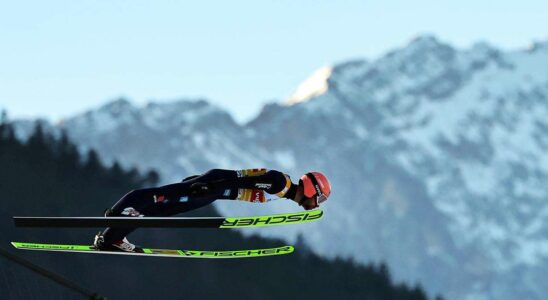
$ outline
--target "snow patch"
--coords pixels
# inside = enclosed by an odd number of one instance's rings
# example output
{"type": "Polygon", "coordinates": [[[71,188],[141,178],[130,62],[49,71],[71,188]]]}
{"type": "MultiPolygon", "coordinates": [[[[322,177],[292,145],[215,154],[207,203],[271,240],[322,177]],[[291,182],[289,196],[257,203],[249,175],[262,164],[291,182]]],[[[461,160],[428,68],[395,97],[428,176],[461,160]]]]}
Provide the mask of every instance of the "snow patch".
{"type": "Polygon", "coordinates": [[[333,70],[332,67],[327,66],[319,69],[310,77],[301,84],[292,95],[288,99],[286,103],[290,105],[306,101],[311,98],[320,95],[324,93],[328,90],[328,79],[331,75],[333,70]]]}

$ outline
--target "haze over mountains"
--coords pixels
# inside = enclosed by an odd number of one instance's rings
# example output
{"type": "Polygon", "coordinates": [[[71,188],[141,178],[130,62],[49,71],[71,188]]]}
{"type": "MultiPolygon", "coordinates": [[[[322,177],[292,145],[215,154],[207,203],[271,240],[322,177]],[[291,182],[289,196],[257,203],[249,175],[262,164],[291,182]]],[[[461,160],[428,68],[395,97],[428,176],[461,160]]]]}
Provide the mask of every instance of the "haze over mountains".
{"type": "MultiPolygon", "coordinates": [[[[548,43],[538,43],[525,50],[505,52],[481,42],[468,49],[457,49],[431,36],[422,36],[374,61],[358,60],[322,68],[302,84],[285,104],[269,103],[251,123],[237,124],[228,113],[204,100],[191,99],[165,104],[134,105],[126,100],[118,100],[51,126],[54,131],[64,128],[83,150],[94,148],[107,160],[117,159],[127,166],[137,165],[142,169],[156,169],[166,183],[213,168],[241,168],[264,167],[286,171],[296,180],[306,170],[322,170],[332,179],[333,195],[325,206],[325,219],[320,223],[259,232],[292,240],[301,232],[309,248],[325,256],[350,256],[361,262],[386,260],[395,278],[422,282],[431,293],[440,293],[451,299],[542,299],[548,292],[545,280],[548,276],[548,155],[548,43]]],[[[278,201],[263,205],[224,202],[217,206],[225,216],[299,210],[294,204],[278,201]]],[[[24,138],[32,123],[20,121],[17,133],[24,138]]]]}

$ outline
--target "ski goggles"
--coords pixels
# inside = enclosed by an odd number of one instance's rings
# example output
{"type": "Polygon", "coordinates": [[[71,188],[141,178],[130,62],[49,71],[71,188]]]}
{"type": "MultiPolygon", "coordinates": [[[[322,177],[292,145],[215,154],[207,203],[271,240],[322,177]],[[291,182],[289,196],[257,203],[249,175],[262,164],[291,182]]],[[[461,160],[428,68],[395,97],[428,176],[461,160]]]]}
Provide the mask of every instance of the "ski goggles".
{"type": "Polygon", "coordinates": [[[314,197],[316,204],[317,207],[319,207],[321,203],[325,202],[327,200],[328,196],[324,194],[321,190],[320,186],[314,175],[310,173],[307,173],[307,176],[311,181],[316,191],[315,197],[314,197]]]}

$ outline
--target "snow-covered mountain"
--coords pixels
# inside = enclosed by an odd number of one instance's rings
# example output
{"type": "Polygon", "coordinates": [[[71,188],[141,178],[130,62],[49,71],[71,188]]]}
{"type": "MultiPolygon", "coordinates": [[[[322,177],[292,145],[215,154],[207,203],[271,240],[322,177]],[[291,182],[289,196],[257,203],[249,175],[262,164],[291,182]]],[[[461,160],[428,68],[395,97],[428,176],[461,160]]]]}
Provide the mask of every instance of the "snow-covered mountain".
{"type": "Polygon", "coordinates": [[[128,100],[120,99],[95,110],[65,121],[63,125],[82,147],[99,149],[102,156],[108,160],[118,159],[126,166],[137,164],[140,168],[155,168],[168,180],[180,180],[185,174],[203,172],[204,168],[212,164],[227,168],[235,165],[259,164],[261,160],[241,154],[251,148],[256,149],[256,147],[238,142],[242,129],[231,117],[228,113],[201,100],[189,101],[180,101],[164,104],[149,103],[146,107],[136,108],[128,100]]]}
{"type": "MultiPolygon", "coordinates": [[[[423,284],[431,293],[441,293],[449,299],[542,299],[548,292],[548,198],[548,157],[545,153],[548,147],[548,43],[538,43],[525,50],[504,52],[482,42],[466,50],[457,49],[430,36],[422,36],[374,61],[354,61],[322,68],[302,84],[285,104],[269,104],[247,125],[239,125],[224,111],[202,100],[184,100],[168,104],[149,104],[140,108],[123,99],[64,121],[62,125],[83,149],[96,148],[106,160],[119,159],[124,165],[158,169],[166,183],[211,168],[245,168],[262,166],[284,170],[297,179],[304,171],[317,169],[325,172],[333,182],[333,196],[325,206],[325,220],[316,224],[261,230],[260,234],[282,236],[292,240],[301,232],[312,249],[326,256],[350,256],[361,262],[386,260],[395,278],[423,284]]],[[[230,215],[298,210],[289,202],[274,202],[264,205],[225,202],[218,205],[222,213],[230,215]]]]}

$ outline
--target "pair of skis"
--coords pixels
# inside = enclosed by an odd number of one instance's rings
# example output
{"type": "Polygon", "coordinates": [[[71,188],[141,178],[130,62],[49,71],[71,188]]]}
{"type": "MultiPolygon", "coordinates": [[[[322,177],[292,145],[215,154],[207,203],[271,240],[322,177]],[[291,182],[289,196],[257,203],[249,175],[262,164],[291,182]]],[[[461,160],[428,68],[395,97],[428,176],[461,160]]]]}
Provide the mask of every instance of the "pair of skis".
{"type": "MultiPolygon", "coordinates": [[[[217,217],[182,217],[178,218],[136,217],[12,217],[16,227],[63,227],[76,228],[99,227],[123,227],[127,228],[146,227],[209,228],[225,229],[230,228],[247,228],[305,223],[320,220],[323,215],[323,210],[315,210],[306,212],[247,217],[232,217],[227,218],[217,217]]],[[[93,246],[85,245],[48,244],[12,242],[13,246],[18,249],[30,250],[89,253],[102,254],[134,255],[164,257],[195,258],[232,258],[259,257],[289,254],[294,251],[294,246],[285,246],[273,248],[226,251],[210,251],[144,248],[142,253],[132,252],[105,251],[97,250],[93,246]]]]}

